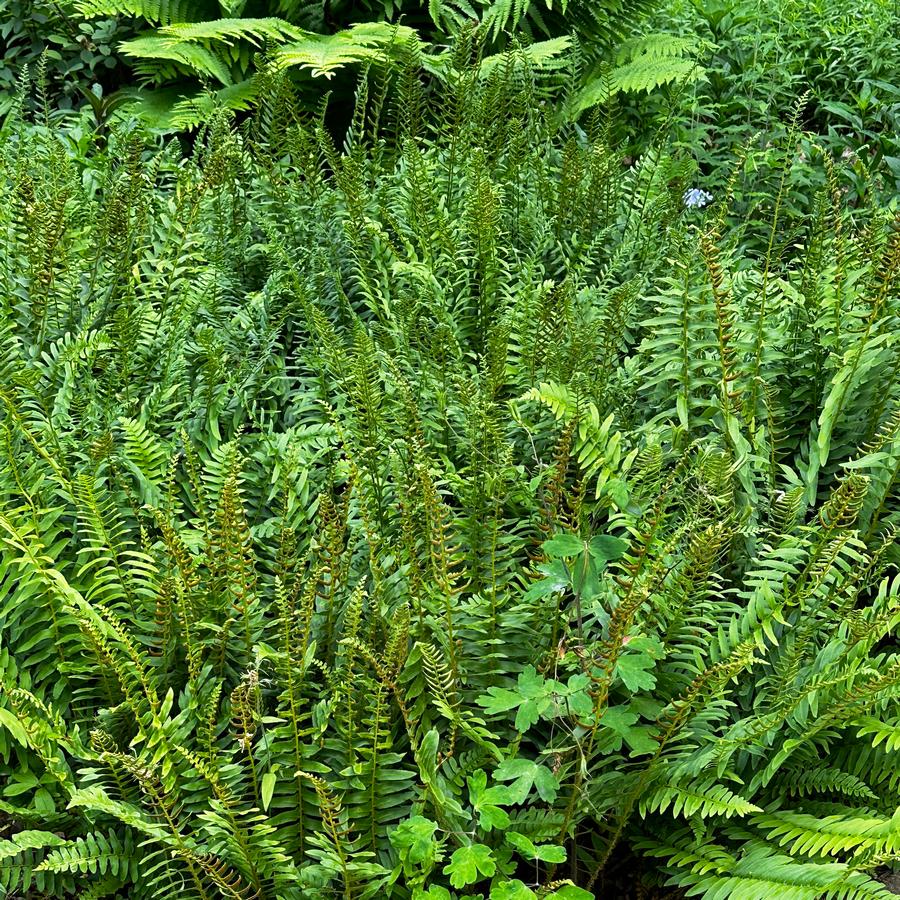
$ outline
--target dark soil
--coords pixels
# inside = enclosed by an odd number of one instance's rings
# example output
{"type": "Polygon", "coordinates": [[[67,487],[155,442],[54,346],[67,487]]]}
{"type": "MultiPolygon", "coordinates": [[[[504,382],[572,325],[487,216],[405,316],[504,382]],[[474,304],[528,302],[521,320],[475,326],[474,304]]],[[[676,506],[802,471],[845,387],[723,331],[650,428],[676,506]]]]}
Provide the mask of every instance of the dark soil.
{"type": "Polygon", "coordinates": [[[629,852],[626,846],[622,845],[613,855],[593,890],[594,896],[600,900],[684,900],[685,895],[682,890],[659,885],[666,878],[659,873],[653,859],[636,856],[629,852]]]}

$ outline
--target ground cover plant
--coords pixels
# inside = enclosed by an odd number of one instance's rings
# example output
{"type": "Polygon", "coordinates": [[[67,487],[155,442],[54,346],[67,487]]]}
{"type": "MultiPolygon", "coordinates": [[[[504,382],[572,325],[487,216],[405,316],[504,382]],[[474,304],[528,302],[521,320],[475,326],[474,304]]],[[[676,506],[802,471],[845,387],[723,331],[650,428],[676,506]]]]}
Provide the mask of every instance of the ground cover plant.
{"type": "Polygon", "coordinates": [[[896,860],[900,838],[898,556],[900,220],[874,193],[847,199],[845,161],[826,148],[798,157],[805,107],[798,102],[773,146],[737,145],[713,202],[697,187],[698,161],[662,129],[637,160],[627,160],[614,104],[584,104],[579,54],[548,70],[523,45],[482,62],[483,36],[464,28],[437,74],[417,49],[372,61],[360,80],[349,132],[338,142],[327,126],[327,107],[308,114],[283,70],[264,68],[253,115],[239,122],[215,107],[188,153],[127,123],[92,141],[15,110],[2,131],[0,366],[0,884],[10,897],[366,898],[619,896],[622,856],[646,860],[632,878],[702,898],[889,898],[877,877],[896,860]]]}
{"type": "MultiPolygon", "coordinates": [[[[784,127],[785,113],[803,93],[808,97],[803,116],[804,132],[814,135],[814,144],[844,157],[849,202],[868,191],[877,191],[888,198],[896,195],[900,181],[900,149],[896,140],[900,125],[900,106],[896,75],[900,57],[900,41],[897,37],[897,5],[890,0],[867,0],[850,3],[843,0],[794,0],[776,5],[715,0],[692,0],[661,5],[651,26],[662,31],[691,36],[697,49],[693,52],[704,74],[676,96],[653,96],[637,103],[636,116],[670,118],[673,104],[680,109],[675,121],[686,147],[696,157],[710,181],[726,180],[733,147],[759,135],[764,141],[784,127]]],[[[638,128],[634,135],[639,140],[645,131],[638,128]]],[[[810,151],[802,137],[803,152],[810,151]]]]}

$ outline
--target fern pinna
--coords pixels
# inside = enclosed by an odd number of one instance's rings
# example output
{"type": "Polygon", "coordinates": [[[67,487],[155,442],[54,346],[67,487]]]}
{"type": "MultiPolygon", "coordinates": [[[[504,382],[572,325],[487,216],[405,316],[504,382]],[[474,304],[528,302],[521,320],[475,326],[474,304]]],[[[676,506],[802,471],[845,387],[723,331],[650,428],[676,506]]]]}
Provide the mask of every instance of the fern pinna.
{"type": "Polygon", "coordinates": [[[896,476],[900,465],[896,327],[900,228],[888,210],[840,207],[833,170],[807,209],[781,209],[763,241],[739,228],[740,207],[684,208],[691,163],[663,142],[623,169],[613,120],[597,109],[575,127],[554,112],[559,73],[535,74],[528,51],[515,48],[484,70],[469,32],[453,50],[449,73],[430,83],[411,53],[402,72],[375,61],[361,83],[351,129],[339,149],[320,114],[299,113],[283,76],[271,71],[263,106],[239,128],[218,111],[189,155],[123,127],[83,160],[43,125],[11,120],[4,135],[2,201],[2,562],[0,566],[0,753],[3,775],[0,881],[6,891],[50,896],[246,898],[602,896],[612,864],[626,852],[647,857],[647,875],[705,897],[884,898],[874,874],[898,854],[896,750],[900,746],[896,476]]]}

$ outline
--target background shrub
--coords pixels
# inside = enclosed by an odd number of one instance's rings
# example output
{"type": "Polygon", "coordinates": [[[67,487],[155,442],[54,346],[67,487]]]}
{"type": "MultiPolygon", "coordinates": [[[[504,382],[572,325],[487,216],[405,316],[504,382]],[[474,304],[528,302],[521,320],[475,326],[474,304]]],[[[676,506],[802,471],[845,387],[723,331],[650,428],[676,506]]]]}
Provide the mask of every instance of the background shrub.
{"type": "Polygon", "coordinates": [[[73,6],[66,2],[46,2],[42,0],[1,0],[0,5],[0,34],[3,40],[3,53],[0,62],[0,116],[5,115],[12,106],[20,81],[28,71],[35,76],[43,62],[44,87],[48,100],[54,109],[66,110],[75,108],[83,104],[89,91],[99,98],[116,90],[125,72],[116,49],[119,42],[131,36],[134,32],[117,17],[98,18],[89,22],[76,15],[73,6]]]}

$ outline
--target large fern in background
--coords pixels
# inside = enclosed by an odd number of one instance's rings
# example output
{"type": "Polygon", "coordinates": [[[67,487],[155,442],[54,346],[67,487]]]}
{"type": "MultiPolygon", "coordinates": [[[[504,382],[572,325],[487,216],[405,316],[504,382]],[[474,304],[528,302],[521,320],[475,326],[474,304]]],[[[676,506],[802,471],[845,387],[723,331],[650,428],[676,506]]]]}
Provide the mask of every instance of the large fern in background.
{"type": "MultiPolygon", "coordinates": [[[[611,112],[599,106],[572,126],[573,80],[535,64],[533,45],[510,47],[485,68],[477,30],[465,30],[437,67],[405,51],[398,70],[375,60],[360,82],[343,150],[276,65],[261,72],[262,100],[238,130],[220,106],[208,118],[191,154],[118,130],[81,165],[47,127],[7,122],[2,160],[0,552],[0,884],[9,892],[148,899],[168,890],[196,898],[551,896],[572,900],[621,890],[614,863],[625,853],[646,855],[652,875],[703,897],[885,898],[874,875],[898,855],[897,745],[897,471],[900,464],[896,332],[900,231],[890,210],[841,207],[840,176],[828,162],[826,187],[799,210],[770,194],[762,237],[732,220],[728,196],[707,212],[684,207],[693,165],[662,140],[625,169],[611,112]]],[[[765,160],[741,158],[730,191],[748,191],[765,160]]]]}
{"type": "MultiPolygon", "coordinates": [[[[550,3],[525,4],[508,0],[470,4],[436,0],[423,9],[421,5],[373,1],[342,8],[340,4],[248,3],[119,2],[107,0],[75,0],[78,13],[86,18],[125,16],[150,26],[146,31],[120,45],[119,50],[131,64],[142,88],[127,91],[138,103],[131,107],[160,129],[194,128],[215,104],[237,110],[247,109],[259,91],[258,60],[265,55],[277,64],[298,69],[298,79],[309,87],[309,77],[331,79],[340,68],[377,59],[394,61],[401,66],[412,55],[430,48],[432,72],[441,70],[446,60],[445,44],[459,29],[480,26],[484,53],[495,53],[508,47],[512,35],[536,46],[535,62],[552,59],[574,41],[580,49],[587,83],[595,93],[602,82],[597,66],[610,61],[615,48],[624,46],[612,83],[613,90],[648,90],[659,85],[698,76],[692,43],[659,35],[633,45],[624,44],[655,5],[651,0],[623,3],[616,0],[600,3],[574,0],[561,6],[550,3]]],[[[322,87],[312,93],[309,106],[314,106],[322,87]]]]}

